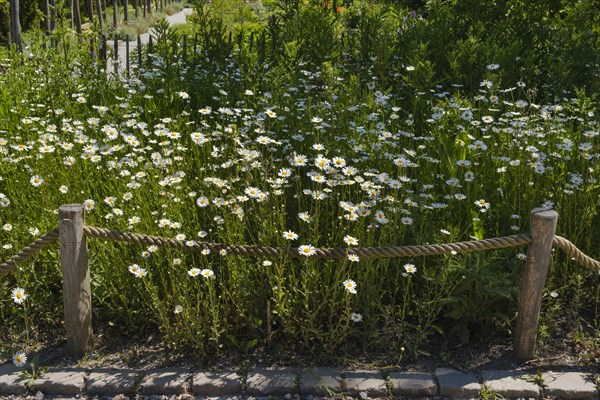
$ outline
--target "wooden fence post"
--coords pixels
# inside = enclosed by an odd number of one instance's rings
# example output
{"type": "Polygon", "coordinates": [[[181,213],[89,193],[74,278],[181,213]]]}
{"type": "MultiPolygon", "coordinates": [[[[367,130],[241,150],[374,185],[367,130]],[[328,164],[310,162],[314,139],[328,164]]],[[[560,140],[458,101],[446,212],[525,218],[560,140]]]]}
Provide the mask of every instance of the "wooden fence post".
{"type": "Polygon", "coordinates": [[[151,64],[151,58],[150,54],[152,54],[153,48],[152,49],[153,44],[152,35],[150,35],[149,38],[147,49],[147,62],[150,66],[151,64]]]}
{"type": "Polygon", "coordinates": [[[128,79],[130,76],[130,56],[129,52],[130,48],[129,41],[129,35],[126,35],[125,44],[126,50],[125,48],[126,66],[126,72],[128,79]]]}
{"type": "Polygon", "coordinates": [[[138,59],[138,69],[141,69],[142,67],[142,47],[141,38],[139,34],[137,37],[137,41],[138,59]]]}
{"type": "Polygon", "coordinates": [[[70,354],[81,356],[91,349],[92,341],[92,314],[90,280],[90,274],[88,266],[88,259],[86,241],[83,231],[85,220],[83,205],[75,204],[59,206],[59,226],[60,254],[63,278],[64,319],[67,332],[67,349],[70,354]]]}
{"type": "Polygon", "coordinates": [[[105,34],[103,32],[101,35],[101,55],[103,62],[105,68],[106,68],[107,54],[107,39],[105,34]]]}
{"type": "Polygon", "coordinates": [[[527,260],[520,295],[516,325],[514,349],[517,359],[522,362],[532,359],[534,353],[540,312],[544,287],[551,258],[551,251],[559,214],[555,211],[542,208],[537,208],[531,211],[530,229],[532,240],[528,247],[527,260]]]}
{"type": "Polygon", "coordinates": [[[182,51],[183,57],[183,63],[185,66],[187,59],[186,61],[187,55],[187,35],[183,35],[183,47],[182,51]]]}
{"type": "MultiPolygon", "coordinates": [[[[118,64],[119,62],[118,47],[118,37],[116,33],[114,34],[113,43],[114,51],[113,56],[115,64],[118,64]]],[[[118,68],[115,68],[115,71],[118,72],[118,68]]]]}

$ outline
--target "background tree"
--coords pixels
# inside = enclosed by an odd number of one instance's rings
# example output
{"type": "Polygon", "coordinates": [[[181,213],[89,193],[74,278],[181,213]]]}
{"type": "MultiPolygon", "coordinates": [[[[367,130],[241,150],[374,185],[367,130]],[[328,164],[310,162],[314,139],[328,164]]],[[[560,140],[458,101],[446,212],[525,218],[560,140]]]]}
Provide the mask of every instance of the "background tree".
{"type": "MultiPolygon", "coordinates": [[[[44,8],[43,0],[18,0],[19,18],[20,25],[23,32],[31,28],[36,22],[36,18],[39,18],[39,12],[44,8]]],[[[0,0],[0,45],[5,46],[8,44],[11,26],[11,15],[10,8],[12,1],[6,0],[0,0]]]]}
{"type": "Polygon", "coordinates": [[[19,0],[10,0],[9,5],[10,3],[10,43],[20,46],[21,40],[21,26],[19,12],[19,0]]]}
{"type": "Polygon", "coordinates": [[[80,4],[79,0],[73,0],[72,3],[73,27],[76,31],[77,33],[81,34],[82,30],[81,16],[80,9],[80,4]]]}

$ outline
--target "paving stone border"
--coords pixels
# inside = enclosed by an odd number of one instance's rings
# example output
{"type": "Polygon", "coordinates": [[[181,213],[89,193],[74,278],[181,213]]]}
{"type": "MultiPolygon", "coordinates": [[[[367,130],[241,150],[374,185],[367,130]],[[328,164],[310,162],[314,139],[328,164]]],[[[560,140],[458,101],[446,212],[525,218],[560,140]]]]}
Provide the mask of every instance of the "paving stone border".
{"type": "MultiPolygon", "coordinates": [[[[434,372],[412,371],[342,371],[331,368],[314,368],[301,370],[289,367],[255,368],[243,373],[236,371],[196,371],[178,368],[141,371],[122,369],[84,369],[80,368],[50,369],[41,377],[29,383],[36,400],[44,395],[80,398],[126,398],[131,395],[152,400],[177,398],[204,399],[210,398],[260,400],[270,398],[290,400],[311,400],[326,397],[336,397],[342,399],[356,398],[362,400],[379,398],[438,399],[456,399],[481,398],[482,388],[487,395],[494,394],[508,399],[515,398],[539,399],[543,398],[572,399],[599,399],[600,371],[588,372],[544,372],[539,375],[534,371],[508,371],[486,370],[475,372],[465,372],[449,368],[437,368],[434,372]]],[[[25,396],[28,392],[28,381],[21,377],[22,370],[10,364],[0,365],[0,398],[11,396],[25,396]]]]}

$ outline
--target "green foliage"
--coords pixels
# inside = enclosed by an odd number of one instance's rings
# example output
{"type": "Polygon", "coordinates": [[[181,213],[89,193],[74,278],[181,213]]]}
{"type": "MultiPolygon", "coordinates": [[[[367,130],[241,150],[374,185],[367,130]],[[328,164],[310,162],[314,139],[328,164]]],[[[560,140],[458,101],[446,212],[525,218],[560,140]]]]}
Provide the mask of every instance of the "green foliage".
{"type": "Polygon", "coordinates": [[[35,354],[32,359],[29,363],[26,368],[21,374],[20,377],[27,380],[26,385],[28,393],[36,393],[36,386],[35,382],[37,379],[41,379],[48,369],[48,367],[40,365],[39,355],[35,354]]]}
{"type": "Polygon", "coordinates": [[[230,53],[232,48],[231,43],[228,43],[226,39],[227,32],[224,20],[213,9],[207,5],[207,0],[195,0],[192,2],[195,12],[188,20],[194,25],[194,29],[197,33],[204,52],[211,58],[217,61],[222,61],[230,53]]]}
{"type": "Polygon", "coordinates": [[[495,391],[485,384],[481,384],[480,394],[479,392],[480,396],[481,399],[490,400],[500,400],[505,399],[505,397],[495,391]]]}
{"type": "Polygon", "coordinates": [[[533,383],[537,385],[541,388],[545,388],[548,386],[545,381],[545,380],[541,371],[537,371],[535,375],[530,376],[526,378],[526,381],[533,383]]]}
{"type": "Polygon", "coordinates": [[[116,33],[117,36],[119,40],[125,40],[128,38],[129,41],[133,41],[137,39],[138,31],[135,26],[125,25],[120,25],[116,33]]]}

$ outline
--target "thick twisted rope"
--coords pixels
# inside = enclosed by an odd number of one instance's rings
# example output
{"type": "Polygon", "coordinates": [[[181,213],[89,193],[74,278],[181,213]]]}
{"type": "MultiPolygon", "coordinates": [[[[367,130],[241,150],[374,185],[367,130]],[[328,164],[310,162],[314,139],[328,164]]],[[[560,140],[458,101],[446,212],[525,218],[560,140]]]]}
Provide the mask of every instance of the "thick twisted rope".
{"type": "MultiPolygon", "coordinates": [[[[527,234],[511,236],[473,241],[444,244],[422,245],[390,247],[346,248],[320,248],[315,250],[314,258],[333,259],[344,259],[350,254],[355,254],[360,257],[372,258],[410,257],[449,254],[515,247],[531,243],[531,236],[527,234]]],[[[84,234],[89,237],[147,245],[166,246],[181,249],[188,249],[192,251],[208,250],[213,251],[224,251],[228,254],[235,255],[267,257],[276,257],[287,256],[293,258],[299,258],[306,257],[296,248],[281,248],[266,246],[238,245],[232,245],[217,243],[209,243],[192,241],[186,242],[170,238],[166,238],[134,233],[108,230],[110,229],[84,226],[84,234]]]]}
{"type": "MultiPolygon", "coordinates": [[[[351,254],[366,258],[412,257],[451,254],[516,247],[531,243],[532,239],[529,233],[504,237],[444,244],[420,245],[387,247],[349,248],[323,248],[315,249],[315,254],[311,257],[325,259],[342,259],[351,254]]],[[[185,242],[179,240],[129,232],[116,231],[97,227],[83,226],[84,234],[88,237],[132,243],[140,245],[154,245],[194,251],[208,250],[218,252],[224,251],[228,254],[235,255],[265,257],[282,257],[301,258],[306,257],[296,248],[281,248],[268,246],[236,245],[190,241],[185,242]]],[[[12,271],[15,267],[31,257],[59,238],[59,228],[55,228],[23,249],[19,253],[0,265],[0,277],[12,271]]],[[[553,240],[553,246],[560,248],[581,265],[593,271],[600,271],[600,262],[589,257],[568,240],[556,235],[553,240]]]]}
{"type": "Polygon", "coordinates": [[[48,245],[56,241],[59,236],[59,228],[57,227],[36,240],[31,244],[23,249],[17,254],[2,264],[0,264],[0,277],[10,272],[23,262],[39,252],[48,245]]]}
{"type": "Polygon", "coordinates": [[[560,236],[555,236],[553,239],[553,246],[558,247],[564,251],[567,255],[575,259],[575,261],[586,268],[596,272],[600,271],[600,261],[595,260],[590,257],[586,255],[580,250],[570,241],[560,236]]]}

